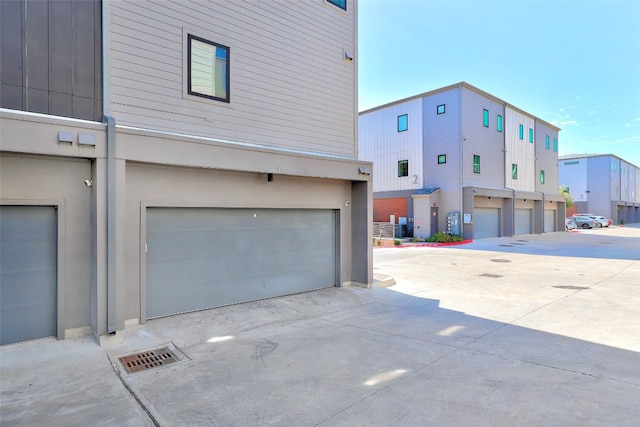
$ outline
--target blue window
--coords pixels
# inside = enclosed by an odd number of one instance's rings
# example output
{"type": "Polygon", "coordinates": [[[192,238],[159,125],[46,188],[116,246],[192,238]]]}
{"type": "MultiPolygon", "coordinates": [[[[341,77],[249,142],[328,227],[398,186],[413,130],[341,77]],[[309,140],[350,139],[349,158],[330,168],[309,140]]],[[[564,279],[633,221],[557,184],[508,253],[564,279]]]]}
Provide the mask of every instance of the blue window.
{"type": "Polygon", "coordinates": [[[398,132],[403,132],[408,130],[408,116],[409,115],[405,114],[397,117],[397,126],[398,132]]]}
{"type": "Polygon", "coordinates": [[[545,138],[545,147],[546,149],[550,149],[550,139],[549,135],[546,135],[545,138]]]}
{"type": "Polygon", "coordinates": [[[557,138],[554,138],[553,141],[553,151],[556,152],[558,151],[558,142],[557,138]]]}
{"type": "Polygon", "coordinates": [[[344,10],[347,10],[347,0],[327,0],[328,2],[337,6],[344,10]]]}
{"type": "Polygon", "coordinates": [[[437,114],[444,114],[445,112],[445,104],[440,104],[442,105],[437,105],[437,114]]]}
{"type": "Polygon", "coordinates": [[[489,127],[489,111],[485,109],[483,111],[483,124],[485,127],[489,127]]]}
{"type": "Polygon", "coordinates": [[[524,139],[524,128],[522,124],[520,124],[519,127],[519,139],[522,140],[524,139]]]}
{"type": "Polygon", "coordinates": [[[229,47],[224,46],[192,35],[188,35],[188,94],[225,102],[230,102],[230,96],[229,92],[230,82],[229,83],[230,74],[229,47]]]}
{"type": "Polygon", "coordinates": [[[501,115],[497,115],[497,130],[498,132],[502,132],[503,130],[503,118],[501,115]]]}
{"type": "Polygon", "coordinates": [[[534,142],[534,134],[533,129],[530,128],[529,131],[529,142],[532,143],[534,142]]]}

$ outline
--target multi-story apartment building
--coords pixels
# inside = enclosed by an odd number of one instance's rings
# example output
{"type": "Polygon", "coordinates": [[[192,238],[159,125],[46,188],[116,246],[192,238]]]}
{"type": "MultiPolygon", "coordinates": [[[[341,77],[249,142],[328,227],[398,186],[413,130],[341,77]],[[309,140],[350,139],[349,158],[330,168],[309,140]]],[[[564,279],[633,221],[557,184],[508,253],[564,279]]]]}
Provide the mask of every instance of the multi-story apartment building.
{"type": "Polygon", "coordinates": [[[374,221],[388,222],[391,217],[406,223],[409,234],[426,238],[438,231],[445,231],[476,239],[484,237],[503,236],[564,230],[565,202],[558,194],[557,160],[558,156],[558,128],[466,83],[462,82],[361,112],[359,116],[359,159],[374,162],[374,221]]]}
{"type": "Polygon", "coordinates": [[[558,161],[559,184],[568,187],[578,213],[590,213],[603,216],[611,219],[616,223],[627,223],[640,222],[640,168],[613,154],[578,154],[561,156],[558,161]]]}
{"type": "Polygon", "coordinates": [[[49,336],[61,338],[93,333],[107,341],[120,340],[124,326],[167,315],[325,287],[372,283],[371,215],[372,197],[371,164],[357,159],[357,2],[345,0],[311,0],[302,2],[126,1],[0,1],[1,63],[0,124],[1,344],[49,336]]]}

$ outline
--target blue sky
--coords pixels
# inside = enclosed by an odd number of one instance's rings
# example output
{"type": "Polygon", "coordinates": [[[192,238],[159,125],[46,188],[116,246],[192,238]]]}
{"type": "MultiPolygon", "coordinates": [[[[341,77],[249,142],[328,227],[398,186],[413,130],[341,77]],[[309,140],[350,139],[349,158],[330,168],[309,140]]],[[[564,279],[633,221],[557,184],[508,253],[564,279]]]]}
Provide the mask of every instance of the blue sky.
{"type": "Polygon", "coordinates": [[[640,167],[640,0],[590,0],[514,0],[508,1],[472,0],[359,0],[359,56],[359,111],[463,81],[486,91],[521,109],[561,128],[559,136],[559,155],[582,153],[614,154],[640,167]]]}

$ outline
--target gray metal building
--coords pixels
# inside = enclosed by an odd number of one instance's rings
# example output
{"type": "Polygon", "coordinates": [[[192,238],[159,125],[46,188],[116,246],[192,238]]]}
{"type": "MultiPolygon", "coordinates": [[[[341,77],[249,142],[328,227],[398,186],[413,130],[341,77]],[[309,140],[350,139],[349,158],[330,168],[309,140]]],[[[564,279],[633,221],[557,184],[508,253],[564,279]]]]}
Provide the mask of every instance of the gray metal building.
{"type": "Polygon", "coordinates": [[[371,221],[372,203],[371,163],[357,160],[357,2],[348,2],[346,8],[326,1],[262,4],[258,2],[165,2],[54,1],[23,0],[0,3],[1,68],[0,117],[0,256],[1,344],[51,336],[62,338],[94,333],[104,342],[121,340],[124,328],[151,318],[331,286],[372,283],[371,221]]]}
{"type": "Polygon", "coordinates": [[[558,159],[559,179],[559,184],[568,187],[578,213],[588,213],[604,216],[613,220],[615,224],[640,222],[640,172],[640,168],[613,154],[575,154],[562,156],[558,159]]]}
{"type": "Polygon", "coordinates": [[[374,193],[374,219],[387,222],[389,214],[406,219],[409,230],[416,236],[427,237],[438,231],[454,232],[473,239],[564,230],[565,202],[558,194],[558,175],[557,168],[559,128],[465,82],[461,82],[361,112],[359,116],[359,158],[375,164],[374,193]]]}

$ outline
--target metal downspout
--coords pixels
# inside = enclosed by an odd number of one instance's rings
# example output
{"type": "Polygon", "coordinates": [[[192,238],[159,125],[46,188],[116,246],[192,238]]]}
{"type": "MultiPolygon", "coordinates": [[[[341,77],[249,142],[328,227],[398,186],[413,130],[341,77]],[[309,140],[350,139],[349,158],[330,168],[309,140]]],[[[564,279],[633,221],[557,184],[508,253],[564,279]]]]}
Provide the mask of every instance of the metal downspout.
{"type": "Polygon", "coordinates": [[[463,107],[462,100],[462,92],[463,90],[462,83],[458,83],[459,91],[459,145],[460,147],[459,152],[460,186],[459,190],[460,198],[460,219],[459,217],[460,225],[460,229],[463,236],[464,236],[464,223],[463,219],[464,215],[464,197],[463,193],[464,183],[464,172],[463,145],[464,141],[463,128],[462,130],[463,124],[462,118],[463,116],[462,111],[463,107]]]}

